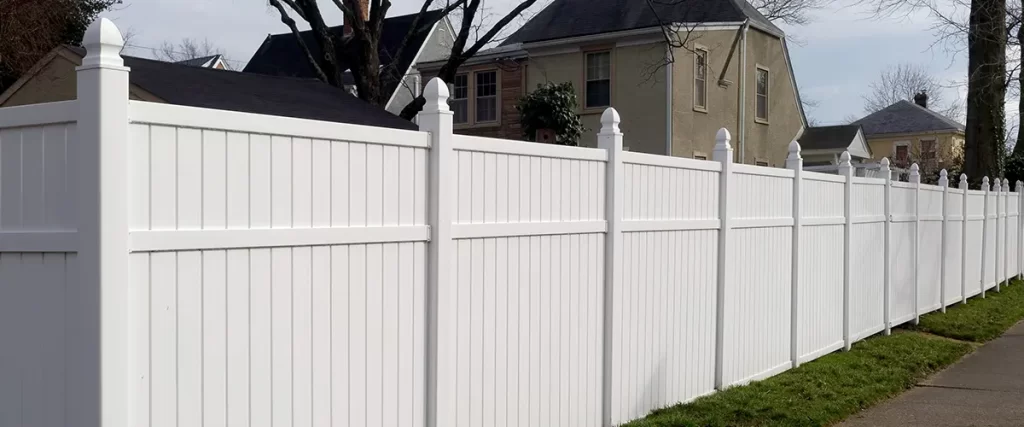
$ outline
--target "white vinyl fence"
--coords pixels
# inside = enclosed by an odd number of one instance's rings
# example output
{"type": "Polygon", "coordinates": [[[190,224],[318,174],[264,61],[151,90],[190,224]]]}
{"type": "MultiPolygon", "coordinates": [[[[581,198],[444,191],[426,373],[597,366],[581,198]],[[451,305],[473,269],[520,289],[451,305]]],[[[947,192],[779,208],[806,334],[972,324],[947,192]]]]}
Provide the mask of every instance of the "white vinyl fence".
{"type": "Polygon", "coordinates": [[[104,19],[87,31],[88,56],[78,71],[78,101],[0,109],[0,426],[609,426],[644,416],[648,411],[776,374],[933,311],[989,291],[1021,272],[1021,199],[1004,180],[969,191],[965,178],[932,186],[881,179],[855,177],[847,160],[836,176],[803,171],[798,145],[792,144],[786,170],[733,164],[728,132],[719,132],[712,162],[625,152],[616,111],[604,112],[598,150],[453,135],[445,84],[433,80],[417,132],[128,101],[128,70],[120,66],[120,33],[104,19]]]}

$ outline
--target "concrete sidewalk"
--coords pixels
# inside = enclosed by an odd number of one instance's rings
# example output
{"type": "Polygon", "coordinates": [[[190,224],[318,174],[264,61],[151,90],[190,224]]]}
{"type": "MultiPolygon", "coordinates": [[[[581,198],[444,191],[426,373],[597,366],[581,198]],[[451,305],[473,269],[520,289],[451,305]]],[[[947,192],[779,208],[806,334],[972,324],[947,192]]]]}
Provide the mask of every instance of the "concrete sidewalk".
{"type": "Polygon", "coordinates": [[[949,368],[921,382],[918,386],[887,402],[854,415],[838,426],[1024,426],[1024,323],[1018,323],[1002,336],[984,345],[975,352],[949,368]]]}

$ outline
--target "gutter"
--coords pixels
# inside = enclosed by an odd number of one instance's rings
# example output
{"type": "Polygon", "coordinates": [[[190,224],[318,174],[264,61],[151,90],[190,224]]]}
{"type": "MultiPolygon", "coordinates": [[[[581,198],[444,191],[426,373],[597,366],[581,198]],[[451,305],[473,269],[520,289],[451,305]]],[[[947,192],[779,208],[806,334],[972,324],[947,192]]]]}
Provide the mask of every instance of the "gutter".
{"type": "Polygon", "coordinates": [[[666,143],[666,155],[672,156],[673,126],[673,91],[674,61],[672,61],[672,46],[666,42],[666,93],[665,100],[666,122],[666,143]]]}
{"type": "MultiPolygon", "coordinates": [[[[653,26],[649,27],[629,30],[583,35],[564,38],[553,39],[530,42],[523,42],[522,47],[526,49],[583,43],[593,43],[608,40],[617,40],[626,37],[641,35],[657,35],[661,38],[663,30],[661,26],[653,26]]],[[[707,27],[719,27],[743,24],[745,22],[706,22],[687,25],[684,23],[677,23],[672,25],[681,25],[690,30],[697,30],[707,27]]]]}
{"type": "Polygon", "coordinates": [[[740,30],[741,34],[740,55],[740,70],[739,68],[740,80],[738,94],[739,99],[738,132],[738,146],[739,156],[738,163],[745,164],[745,141],[746,119],[746,104],[747,58],[747,31],[749,28],[749,19],[747,19],[740,30]]]}

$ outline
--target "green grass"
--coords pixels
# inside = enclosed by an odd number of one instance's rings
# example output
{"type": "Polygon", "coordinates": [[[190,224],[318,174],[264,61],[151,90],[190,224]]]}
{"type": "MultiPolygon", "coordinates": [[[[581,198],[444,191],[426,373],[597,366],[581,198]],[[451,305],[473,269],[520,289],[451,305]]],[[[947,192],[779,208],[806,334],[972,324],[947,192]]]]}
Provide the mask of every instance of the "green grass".
{"type": "Polygon", "coordinates": [[[834,423],[868,406],[895,395],[912,386],[922,378],[956,361],[974,349],[970,344],[908,331],[898,331],[890,336],[878,336],[855,344],[850,352],[834,353],[762,381],[712,394],[689,403],[655,411],[646,418],[629,423],[629,427],[674,426],[819,426],[834,423]]]}
{"type": "Polygon", "coordinates": [[[911,328],[919,331],[959,340],[975,342],[985,342],[996,338],[1024,317],[1024,281],[1015,280],[1008,286],[1003,286],[1000,293],[993,289],[986,292],[986,298],[972,297],[967,304],[959,304],[948,308],[945,314],[936,312],[921,316],[920,324],[911,328]]]}

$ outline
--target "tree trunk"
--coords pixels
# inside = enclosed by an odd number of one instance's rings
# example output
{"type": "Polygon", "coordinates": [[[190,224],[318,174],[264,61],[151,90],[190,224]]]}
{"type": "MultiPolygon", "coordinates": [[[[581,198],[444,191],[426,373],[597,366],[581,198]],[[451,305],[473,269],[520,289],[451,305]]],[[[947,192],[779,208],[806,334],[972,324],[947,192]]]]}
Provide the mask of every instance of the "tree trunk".
{"type": "Polygon", "coordinates": [[[967,117],[964,170],[972,182],[979,182],[983,176],[997,177],[1001,174],[1000,161],[1005,135],[1004,107],[1005,89],[1005,58],[1006,38],[1005,15],[1006,5],[1005,0],[972,0],[971,4],[968,52],[969,59],[968,70],[969,79],[967,101],[967,117]]]}
{"type": "MultiPolygon", "coordinates": [[[[1018,81],[1021,94],[1018,103],[1018,125],[1016,142],[1014,146],[1013,155],[1016,156],[1024,154],[1024,125],[1024,97],[1024,72],[1018,72],[1018,81]]],[[[1019,54],[1020,56],[1021,64],[1024,64],[1024,22],[1018,24],[1016,36],[1020,50],[1019,54]]]]}

